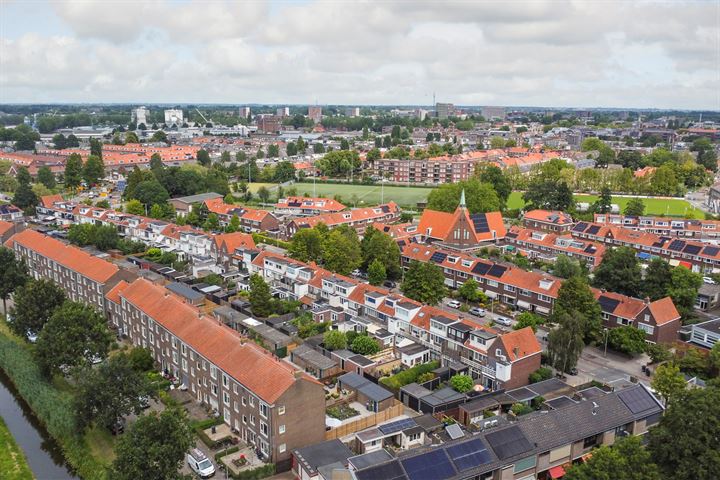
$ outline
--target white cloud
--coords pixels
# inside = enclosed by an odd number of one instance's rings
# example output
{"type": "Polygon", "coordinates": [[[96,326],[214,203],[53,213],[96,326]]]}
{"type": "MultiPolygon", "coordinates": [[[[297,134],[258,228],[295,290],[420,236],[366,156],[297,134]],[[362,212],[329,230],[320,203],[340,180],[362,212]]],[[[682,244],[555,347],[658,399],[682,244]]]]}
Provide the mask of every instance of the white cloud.
{"type": "Polygon", "coordinates": [[[0,102],[32,101],[213,102],[340,103],[430,104],[433,91],[444,101],[468,104],[706,108],[720,109],[720,4],[716,2],[678,2],[532,1],[360,2],[320,1],[269,4],[257,1],[159,1],[141,2],[67,0],[44,10],[50,21],[64,25],[64,34],[46,34],[36,16],[0,15],[0,22],[26,22],[25,34],[0,39],[0,102]]]}

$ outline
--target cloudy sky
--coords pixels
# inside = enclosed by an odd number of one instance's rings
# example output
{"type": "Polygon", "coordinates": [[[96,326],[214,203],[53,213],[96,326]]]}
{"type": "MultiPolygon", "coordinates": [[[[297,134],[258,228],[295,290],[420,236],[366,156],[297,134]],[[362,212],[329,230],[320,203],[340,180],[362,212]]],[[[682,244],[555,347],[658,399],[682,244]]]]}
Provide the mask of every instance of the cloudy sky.
{"type": "Polygon", "coordinates": [[[519,105],[573,107],[616,107],[720,109],[720,1],[656,2],[638,0],[458,1],[295,1],[272,2],[204,0],[74,0],[68,1],[0,0],[0,102],[187,102],[309,104],[431,104],[434,91],[438,101],[467,105],[519,105]]]}

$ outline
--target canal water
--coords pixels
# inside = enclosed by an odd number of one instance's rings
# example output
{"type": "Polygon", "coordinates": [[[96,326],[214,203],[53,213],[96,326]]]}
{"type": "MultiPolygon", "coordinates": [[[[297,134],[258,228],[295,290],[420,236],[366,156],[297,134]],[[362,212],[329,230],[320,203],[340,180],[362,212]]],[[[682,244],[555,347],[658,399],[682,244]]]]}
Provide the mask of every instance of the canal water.
{"type": "Polygon", "coordinates": [[[65,461],[60,448],[38,421],[25,401],[21,398],[4,372],[0,371],[0,414],[7,425],[16,442],[25,454],[29,465],[35,477],[39,480],[56,480],[77,479],[65,461]]]}

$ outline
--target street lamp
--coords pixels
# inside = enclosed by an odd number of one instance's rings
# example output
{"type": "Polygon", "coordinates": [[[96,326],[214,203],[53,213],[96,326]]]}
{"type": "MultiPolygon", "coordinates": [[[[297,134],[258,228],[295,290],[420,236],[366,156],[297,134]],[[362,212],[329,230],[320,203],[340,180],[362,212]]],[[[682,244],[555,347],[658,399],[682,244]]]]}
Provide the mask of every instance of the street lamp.
{"type": "Polygon", "coordinates": [[[608,336],[609,331],[608,328],[604,328],[604,334],[605,338],[604,347],[604,357],[608,356],[607,355],[607,350],[608,336]]]}

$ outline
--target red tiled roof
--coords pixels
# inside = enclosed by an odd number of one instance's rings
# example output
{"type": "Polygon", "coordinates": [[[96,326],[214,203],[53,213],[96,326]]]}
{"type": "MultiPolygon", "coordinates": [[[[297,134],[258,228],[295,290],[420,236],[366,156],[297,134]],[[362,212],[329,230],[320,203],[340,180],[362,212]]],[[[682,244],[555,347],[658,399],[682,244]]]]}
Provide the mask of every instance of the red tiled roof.
{"type": "Polygon", "coordinates": [[[0,221],[0,235],[3,235],[13,227],[13,224],[9,222],[4,221],[0,221]]]}
{"type": "Polygon", "coordinates": [[[26,229],[10,238],[6,244],[12,248],[15,242],[28,248],[43,256],[48,258],[97,282],[104,283],[120,270],[116,265],[91,255],[76,247],[65,244],[55,239],[30,229],[26,229]]]}
{"type": "Polygon", "coordinates": [[[327,212],[338,212],[343,210],[347,207],[334,199],[319,197],[305,197],[291,196],[279,200],[274,208],[294,208],[309,209],[327,212]]]}
{"type": "Polygon", "coordinates": [[[57,202],[62,202],[63,200],[62,196],[59,194],[55,194],[53,195],[46,195],[41,197],[40,200],[41,205],[46,208],[52,208],[54,203],[57,202]]]}
{"type": "Polygon", "coordinates": [[[228,253],[233,253],[236,248],[244,247],[253,249],[256,245],[252,237],[252,235],[240,232],[233,233],[228,233],[215,235],[213,239],[217,248],[220,249],[224,243],[228,253]]]}
{"type": "Polygon", "coordinates": [[[389,203],[372,207],[357,208],[342,212],[328,213],[296,220],[297,224],[302,226],[313,227],[321,223],[329,227],[345,224],[383,218],[390,214],[395,214],[399,212],[399,208],[397,204],[391,201],[389,203]],[[383,207],[388,207],[388,212],[383,211],[383,207]]]}
{"type": "Polygon", "coordinates": [[[540,344],[535,336],[531,327],[526,327],[521,329],[511,331],[500,336],[499,339],[503,346],[511,362],[524,358],[531,355],[540,353],[542,349],[540,344]]]}
{"type": "Polygon", "coordinates": [[[662,325],[679,319],[680,315],[673,302],[669,296],[650,303],[649,308],[654,318],[657,325],[662,325]]]}
{"type": "Polygon", "coordinates": [[[139,279],[130,284],[120,295],[138,308],[230,376],[237,380],[267,403],[272,404],[297,381],[308,381],[318,383],[303,373],[298,380],[295,375],[295,369],[288,363],[275,358],[272,354],[251,342],[244,339],[232,330],[203,315],[194,307],[184,302],[164,288],[143,279],[139,279]]]}
{"type": "Polygon", "coordinates": [[[536,209],[535,210],[531,210],[525,213],[523,218],[527,220],[532,220],[563,225],[564,224],[572,224],[574,219],[566,212],[536,209]]]}
{"type": "Polygon", "coordinates": [[[105,298],[117,304],[121,304],[121,294],[130,284],[124,280],[119,281],[105,296],[105,298]]]}

